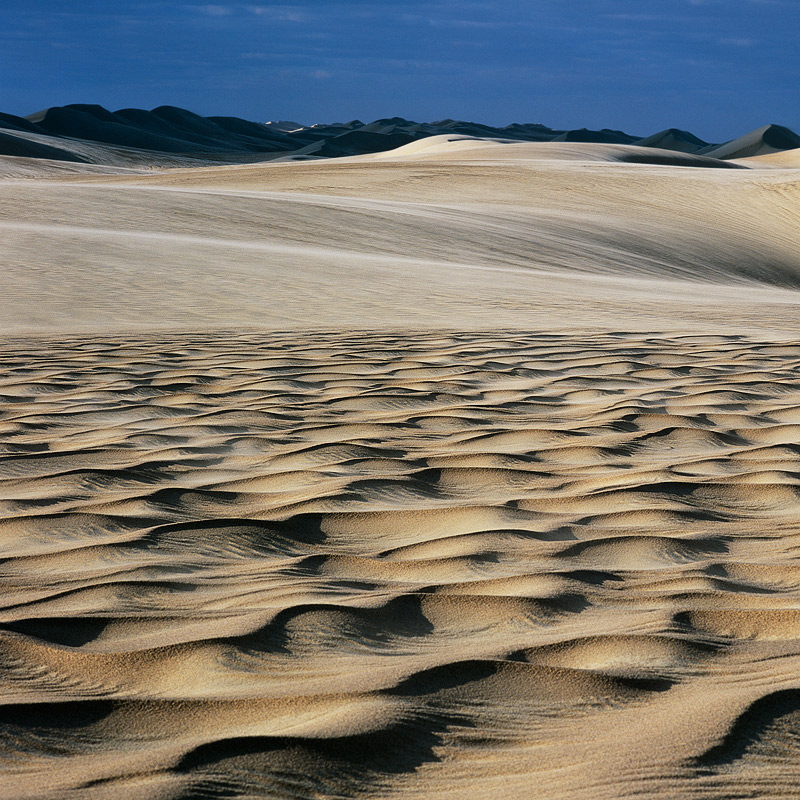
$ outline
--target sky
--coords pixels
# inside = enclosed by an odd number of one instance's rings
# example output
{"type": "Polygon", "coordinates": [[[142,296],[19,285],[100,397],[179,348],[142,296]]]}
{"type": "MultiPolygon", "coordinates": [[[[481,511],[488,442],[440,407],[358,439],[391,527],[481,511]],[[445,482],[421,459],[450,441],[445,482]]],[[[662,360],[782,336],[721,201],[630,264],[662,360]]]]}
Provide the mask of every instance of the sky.
{"type": "Polygon", "coordinates": [[[204,115],[232,115],[258,121],[295,120],[305,124],[399,116],[424,122],[452,118],[502,125],[514,122],[540,122],[555,128],[612,128],[643,136],[671,126],[689,130],[709,141],[724,141],[772,121],[800,131],[800,0],[495,0],[486,3],[467,0],[305,0],[197,3],[121,0],[0,0],[0,111],[23,116],[53,105],[96,103],[111,109],[176,105],[204,115]]]}

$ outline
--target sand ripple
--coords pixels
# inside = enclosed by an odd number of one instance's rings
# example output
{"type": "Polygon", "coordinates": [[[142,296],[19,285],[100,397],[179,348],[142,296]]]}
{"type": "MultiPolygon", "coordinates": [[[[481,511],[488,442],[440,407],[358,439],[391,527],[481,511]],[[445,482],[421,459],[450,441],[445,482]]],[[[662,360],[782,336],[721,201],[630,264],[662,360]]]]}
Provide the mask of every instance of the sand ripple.
{"type": "Polygon", "coordinates": [[[499,797],[550,797],[691,796],[797,796],[800,746],[800,524],[800,343],[766,343],[737,336],[517,333],[226,333],[8,341],[2,348],[0,490],[0,786],[7,797],[499,797]]]}

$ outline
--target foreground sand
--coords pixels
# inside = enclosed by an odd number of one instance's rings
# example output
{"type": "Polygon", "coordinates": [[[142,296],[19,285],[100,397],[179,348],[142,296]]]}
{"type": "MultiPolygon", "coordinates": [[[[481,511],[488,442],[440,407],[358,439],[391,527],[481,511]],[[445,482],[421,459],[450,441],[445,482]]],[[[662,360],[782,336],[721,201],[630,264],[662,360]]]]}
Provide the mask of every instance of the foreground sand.
{"type": "Polygon", "coordinates": [[[618,148],[456,144],[376,159],[167,172],[150,176],[48,178],[2,183],[0,223],[4,233],[0,562],[0,796],[21,798],[372,797],[445,798],[796,797],[800,786],[800,378],[798,205],[800,170],[773,164],[748,170],[619,163],[618,148]]]}

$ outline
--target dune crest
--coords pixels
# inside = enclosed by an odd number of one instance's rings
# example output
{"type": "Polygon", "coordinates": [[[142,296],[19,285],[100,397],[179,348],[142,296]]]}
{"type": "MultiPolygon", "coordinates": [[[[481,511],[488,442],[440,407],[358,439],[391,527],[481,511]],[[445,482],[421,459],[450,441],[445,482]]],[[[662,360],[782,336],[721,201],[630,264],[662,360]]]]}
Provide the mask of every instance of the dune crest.
{"type": "Polygon", "coordinates": [[[114,112],[94,104],[73,104],[45,109],[22,118],[0,112],[0,158],[36,158],[121,167],[151,168],[278,160],[311,160],[386,152],[433,137],[467,137],[506,142],[594,143],[638,146],[691,154],[707,155],[719,159],[738,159],[800,147],[800,136],[781,125],[769,125],[723,144],[709,144],[687,131],[672,128],[643,138],[617,130],[557,130],[538,123],[515,123],[502,127],[448,119],[425,124],[397,117],[367,123],[357,120],[343,123],[304,125],[288,121],[261,123],[228,116],[203,117],[185,109],[165,105],[149,110],[129,108],[114,112]]]}

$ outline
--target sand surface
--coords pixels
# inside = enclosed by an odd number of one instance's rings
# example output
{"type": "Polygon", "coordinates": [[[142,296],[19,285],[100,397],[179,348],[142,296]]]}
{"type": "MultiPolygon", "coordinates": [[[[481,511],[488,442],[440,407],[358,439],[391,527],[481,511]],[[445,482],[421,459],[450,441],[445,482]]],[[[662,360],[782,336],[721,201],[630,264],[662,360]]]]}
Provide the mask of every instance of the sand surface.
{"type": "Polygon", "coordinates": [[[710,159],[616,145],[484,143],[440,137],[386,154],[325,161],[96,174],[98,168],[3,158],[0,198],[0,429],[0,796],[11,798],[619,798],[796,798],[800,792],[800,491],[800,169],[795,155],[743,159],[729,169],[710,159]]]}

